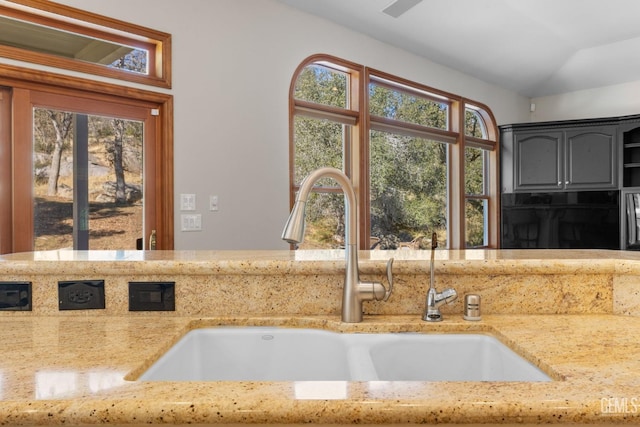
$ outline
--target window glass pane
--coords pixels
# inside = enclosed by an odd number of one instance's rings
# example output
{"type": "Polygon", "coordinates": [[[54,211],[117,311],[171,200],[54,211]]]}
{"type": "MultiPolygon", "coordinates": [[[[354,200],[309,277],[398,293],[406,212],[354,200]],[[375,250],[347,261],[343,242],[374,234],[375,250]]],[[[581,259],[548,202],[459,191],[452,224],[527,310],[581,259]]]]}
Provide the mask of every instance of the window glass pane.
{"type": "Polygon", "coordinates": [[[86,130],[74,136],[74,113],[36,108],[34,112],[34,136],[33,149],[34,171],[34,250],[65,249],[136,249],[136,241],[143,236],[143,164],[142,160],[143,122],[89,115],[86,120],[86,130]],[[74,232],[81,243],[74,244],[74,232]]]}
{"type": "Polygon", "coordinates": [[[307,201],[306,208],[306,216],[304,241],[297,247],[300,249],[329,249],[344,248],[344,195],[341,193],[327,193],[311,192],[307,201]]]}
{"type": "Polygon", "coordinates": [[[50,54],[57,56],[105,66],[148,75],[148,51],[105,40],[95,38],[72,32],[24,21],[9,17],[0,16],[0,45],[10,46],[35,52],[50,54]]]}
{"type": "Polygon", "coordinates": [[[448,106],[446,103],[438,102],[426,97],[422,97],[398,90],[393,90],[383,86],[372,83],[369,84],[370,112],[373,115],[444,130],[448,130],[448,106]]]}
{"type": "Polygon", "coordinates": [[[484,199],[467,199],[465,207],[466,242],[467,248],[487,246],[487,236],[488,206],[488,200],[484,199]]]}
{"type": "Polygon", "coordinates": [[[142,74],[149,74],[148,69],[148,52],[145,50],[131,48],[129,49],[124,49],[128,52],[118,57],[107,66],[114,69],[115,68],[142,74]]]}
{"type": "Polygon", "coordinates": [[[421,239],[437,231],[440,247],[446,247],[447,235],[447,151],[444,143],[398,135],[377,131],[371,131],[370,138],[371,224],[371,236],[380,239],[381,249],[399,247],[429,248],[427,238],[424,245],[420,245],[421,239]]]}
{"type": "MultiPolygon", "coordinates": [[[[326,120],[322,120],[296,115],[294,121],[295,161],[294,181],[298,186],[308,174],[319,167],[334,167],[343,170],[343,147],[345,138],[350,130],[350,126],[326,120]]],[[[328,179],[321,179],[318,185],[336,187],[336,183],[328,179]]]]}
{"type": "Polygon", "coordinates": [[[296,81],[294,97],[297,99],[345,109],[349,108],[348,97],[348,76],[346,73],[334,70],[324,66],[313,64],[303,69],[296,81]]]}
{"type": "Polygon", "coordinates": [[[483,119],[477,111],[467,108],[465,111],[465,135],[468,136],[480,138],[485,139],[487,138],[486,126],[483,119]]]}
{"type": "Polygon", "coordinates": [[[465,150],[465,194],[470,195],[485,195],[485,161],[486,151],[480,148],[466,147],[465,150]]]}

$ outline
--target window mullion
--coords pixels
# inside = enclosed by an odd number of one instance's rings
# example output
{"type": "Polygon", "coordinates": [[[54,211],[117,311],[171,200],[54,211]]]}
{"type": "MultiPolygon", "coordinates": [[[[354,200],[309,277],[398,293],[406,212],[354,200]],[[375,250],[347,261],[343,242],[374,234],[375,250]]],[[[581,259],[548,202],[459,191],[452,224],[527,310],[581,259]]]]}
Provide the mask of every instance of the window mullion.
{"type": "Polygon", "coordinates": [[[329,106],[299,100],[295,100],[294,111],[294,115],[300,115],[317,119],[330,121],[348,125],[356,125],[358,118],[358,111],[341,109],[329,106]]]}
{"type": "Polygon", "coordinates": [[[440,130],[415,124],[386,118],[378,116],[371,115],[370,129],[391,133],[401,134],[406,136],[432,140],[451,144],[455,144],[458,138],[458,134],[454,132],[440,130]]]}
{"type": "Polygon", "coordinates": [[[492,151],[496,149],[496,142],[480,138],[468,136],[465,137],[466,146],[476,148],[492,151]]]}

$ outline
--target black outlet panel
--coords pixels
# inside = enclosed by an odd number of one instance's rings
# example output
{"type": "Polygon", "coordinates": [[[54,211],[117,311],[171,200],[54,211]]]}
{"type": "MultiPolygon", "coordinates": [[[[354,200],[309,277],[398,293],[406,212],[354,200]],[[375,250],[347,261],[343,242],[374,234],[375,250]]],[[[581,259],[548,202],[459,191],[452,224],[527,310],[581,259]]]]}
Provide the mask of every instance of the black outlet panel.
{"type": "Polygon", "coordinates": [[[58,281],[59,295],[59,310],[74,310],[101,309],[105,309],[105,297],[104,280],[82,280],[78,281],[58,281]]]}
{"type": "Polygon", "coordinates": [[[32,311],[32,286],[31,282],[0,282],[0,310],[21,311],[32,311]]]}
{"type": "Polygon", "coordinates": [[[129,282],[129,311],[175,311],[175,282],[129,282]]]}

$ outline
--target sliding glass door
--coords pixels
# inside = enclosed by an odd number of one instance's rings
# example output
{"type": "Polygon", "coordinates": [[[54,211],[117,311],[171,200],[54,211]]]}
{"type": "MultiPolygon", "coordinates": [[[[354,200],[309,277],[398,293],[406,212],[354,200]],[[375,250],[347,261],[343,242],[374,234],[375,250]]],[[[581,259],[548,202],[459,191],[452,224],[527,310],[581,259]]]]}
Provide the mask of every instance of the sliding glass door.
{"type": "Polygon", "coordinates": [[[28,90],[13,90],[14,159],[13,176],[14,234],[13,238],[15,250],[88,249],[149,249],[150,237],[155,229],[155,128],[156,115],[153,106],[128,102],[120,103],[111,99],[95,99],[28,90]]]}
{"type": "Polygon", "coordinates": [[[134,249],[142,242],[144,234],[143,210],[144,206],[144,182],[143,165],[144,121],[116,117],[80,114],[72,112],[33,107],[33,156],[34,250],[42,250],[70,248],[83,250],[90,249],[134,249]]]}

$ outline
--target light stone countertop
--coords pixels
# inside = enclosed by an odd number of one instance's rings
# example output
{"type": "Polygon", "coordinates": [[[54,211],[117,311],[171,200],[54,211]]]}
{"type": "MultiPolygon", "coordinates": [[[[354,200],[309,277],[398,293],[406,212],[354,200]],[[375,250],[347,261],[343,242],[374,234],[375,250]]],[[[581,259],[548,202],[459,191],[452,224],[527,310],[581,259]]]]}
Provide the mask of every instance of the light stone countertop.
{"type": "Polygon", "coordinates": [[[2,425],[173,424],[255,423],[364,423],[622,423],[639,424],[640,388],[640,318],[609,315],[539,315],[517,316],[485,316],[481,322],[466,322],[452,316],[439,324],[427,324],[412,316],[376,316],[356,325],[341,324],[335,317],[275,318],[219,318],[203,319],[148,317],[116,317],[97,319],[86,317],[38,317],[3,320],[0,336],[4,344],[0,350],[0,418],[2,425]],[[497,337],[546,371],[555,381],[538,383],[458,382],[184,382],[131,382],[156,358],[190,328],[219,325],[276,325],[358,332],[383,331],[417,331],[430,333],[480,331],[497,337]]]}
{"type": "MultiPolygon", "coordinates": [[[[421,322],[419,314],[367,314],[360,324],[342,324],[337,313],[282,315],[195,315],[185,312],[129,313],[91,316],[89,312],[57,313],[38,310],[39,298],[32,313],[0,312],[0,425],[42,425],[233,424],[237,423],[270,424],[308,423],[325,424],[404,424],[408,423],[491,424],[583,423],[640,425],[640,318],[634,310],[640,303],[634,301],[628,304],[633,315],[615,313],[615,293],[616,276],[621,275],[625,299],[640,298],[640,257],[637,253],[609,251],[438,251],[437,271],[455,281],[457,274],[530,274],[533,278],[562,273],[561,278],[596,276],[603,278],[592,286],[602,286],[602,305],[579,304],[580,312],[527,314],[487,312],[479,322],[465,322],[459,313],[448,313],[441,324],[421,322]],[[189,329],[219,325],[266,325],[315,328],[344,332],[479,332],[493,335],[548,373],[555,381],[535,383],[469,382],[142,382],[134,380],[189,329]]],[[[184,274],[185,267],[195,276],[223,274],[306,275],[343,267],[341,251],[291,252],[287,251],[187,252],[61,252],[16,254],[0,257],[0,279],[22,279],[29,274],[90,274],[116,275],[134,267],[139,274],[184,274]]],[[[428,252],[395,251],[397,270],[408,288],[412,271],[428,272],[428,252]]],[[[372,251],[362,255],[362,271],[377,271],[391,253],[372,251]]],[[[527,288],[521,293],[537,300],[548,297],[527,288]]]]}

